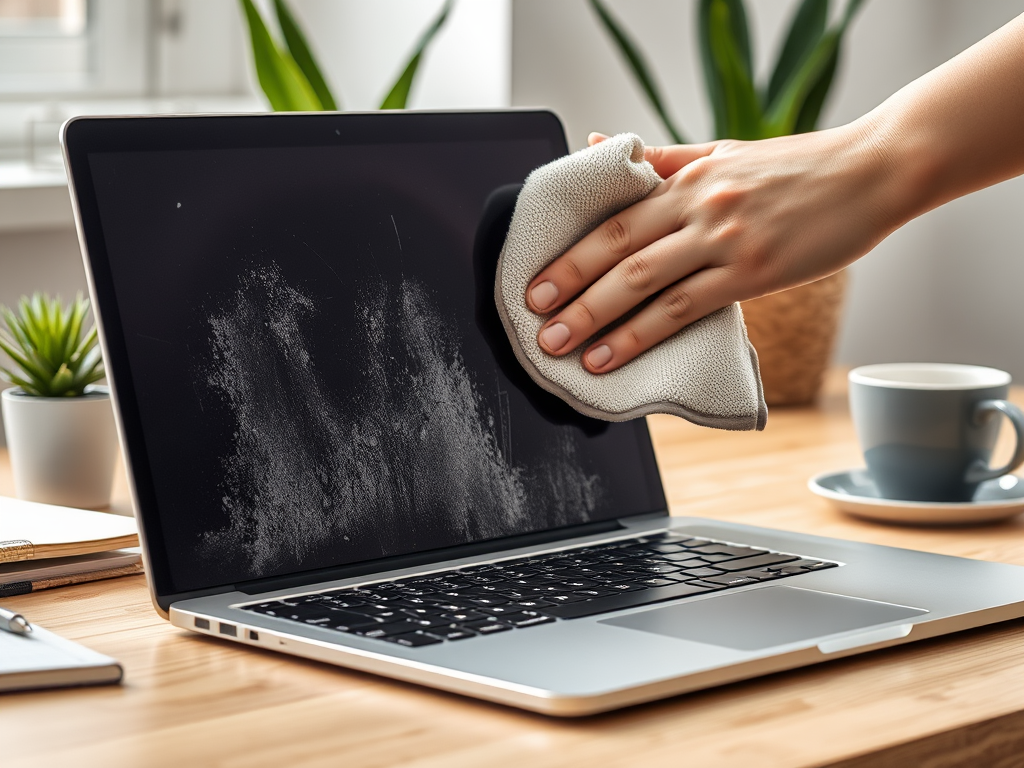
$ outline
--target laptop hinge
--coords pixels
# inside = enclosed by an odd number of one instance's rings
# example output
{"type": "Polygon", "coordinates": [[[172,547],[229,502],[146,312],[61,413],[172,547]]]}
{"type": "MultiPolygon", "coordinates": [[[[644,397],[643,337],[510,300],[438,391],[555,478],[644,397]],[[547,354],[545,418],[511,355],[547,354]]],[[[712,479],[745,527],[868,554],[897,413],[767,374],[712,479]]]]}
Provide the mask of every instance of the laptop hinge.
{"type": "Polygon", "coordinates": [[[323,582],[356,577],[364,575],[408,568],[453,559],[471,557],[485,554],[625,529],[619,521],[613,520],[604,522],[590,523],[523,535],[508,537],[425,552],[385,558],[344,566],[245,582],[233,585],[236,590],[245,594],[256,594],[323,582]]]}

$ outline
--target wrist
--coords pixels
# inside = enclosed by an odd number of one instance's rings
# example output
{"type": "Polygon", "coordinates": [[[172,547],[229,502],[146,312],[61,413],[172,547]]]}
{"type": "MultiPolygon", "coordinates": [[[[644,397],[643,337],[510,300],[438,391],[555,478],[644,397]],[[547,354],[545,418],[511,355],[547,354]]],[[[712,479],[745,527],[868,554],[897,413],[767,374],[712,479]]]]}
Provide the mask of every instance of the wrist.
{"type": "Polygon", "coordinates": [[[883,237],[945,201],[937,198],[942,162],[936,151],[935,144],[924,131],[912,130],[901,118],[902,111],[895,99],[890,99],[871,112],[845,127],[851,130],[853,153],[873,180],[871,195],[884,227],[883,237]]]}

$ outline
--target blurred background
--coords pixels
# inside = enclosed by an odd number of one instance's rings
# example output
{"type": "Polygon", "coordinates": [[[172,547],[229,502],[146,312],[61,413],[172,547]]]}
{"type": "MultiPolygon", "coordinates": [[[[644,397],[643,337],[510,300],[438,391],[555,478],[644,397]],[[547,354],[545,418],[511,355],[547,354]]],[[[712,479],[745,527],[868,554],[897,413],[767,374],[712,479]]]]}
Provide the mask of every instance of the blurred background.
{"type": "MultiPolygon", "coordinates": [[[[42,289],[69,298],[86,284],[57,142],[59,123],[76,114],[266,110],[251,68],[247,34],[238,0],[0,0],[0,303],[12,304],[23,294],[42,289]]],[[[1024,303],[1018,295],[1024,283],[1024,179],[1017,179],[952,203],[907,225],[854,266],[834,361],[843,365],[902,360],[928,360],[986,364],[1006,369],[1024,383],[1024,347],[1017,329],[1024,327],[1024,303]]],[[[412,108],[549,107],[562,117],[573,149],[583,146],[588,131],[636,131],[650,143],[667,143],[667,135],[586,0],[457,0],[449,20],[426,53],[409,102],[412,108]]],[[[839,73],[820,125],[840,125],[870,110],[901,87],[1024,11],[1022,0],[867,0],[846,37],[839,73]]],[[[442,5],[441,0],[292,0],[291,4],[345,110],[375,109],[403,66],[410,49],[442,5]]],[[[608,0],[608,6],[645,52],[673,117],[695,141],[711,138],[711,114],[705,102],[695,31],[696,0],[608,0]]],[[[748,1],[756,68],[761,73],[774,58],[797,0],[748,1]]]]}

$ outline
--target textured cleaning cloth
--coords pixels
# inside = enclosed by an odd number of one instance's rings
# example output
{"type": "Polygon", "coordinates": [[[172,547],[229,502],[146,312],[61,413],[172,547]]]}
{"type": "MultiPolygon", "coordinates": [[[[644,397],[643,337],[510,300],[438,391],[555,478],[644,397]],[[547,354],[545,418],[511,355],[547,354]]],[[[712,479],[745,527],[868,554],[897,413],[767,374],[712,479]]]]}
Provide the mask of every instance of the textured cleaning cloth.
{"type": "Polygon", "coordinates": [[[563,357],[549,356],[537,344],[537,334],[550,315],[536,315],[525,305],[526,288],[541,269],[614,214],[646,197],[662,180],[644,157],[644,142],[634,134],[622,134],[536,169],[528,178],[519,195],[497,269],[495,295],[498,311],[518,360],[538,385],[558,396],[584,415],[609,421],[624,421],[652,413],[670,413],[701,425],[732,430],[763,430],[767,416],[755,350],[749,343],[739,304],[730,305],[692,324],[613,372],[594,376],[581,365],[581,354],[590,341],[563,357]]]}

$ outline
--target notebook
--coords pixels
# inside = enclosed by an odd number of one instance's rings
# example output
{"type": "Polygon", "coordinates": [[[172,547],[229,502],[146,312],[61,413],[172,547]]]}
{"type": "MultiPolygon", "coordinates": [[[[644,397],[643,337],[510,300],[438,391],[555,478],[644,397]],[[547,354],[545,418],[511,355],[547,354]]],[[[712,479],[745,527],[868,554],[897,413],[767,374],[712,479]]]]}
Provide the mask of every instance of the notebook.
{"type": "Polygon", "coordinates": [[[0,563],[6,563],[37,559],[74,556],[139,546],[137,528],[134,518],[107,513],[51,505],[0,496],[0,563]]]}
{"type": "Polygon", "coordinates": [[[34,624],[33,631],[26,636],[0,631],[0,692],[34,689],[120,682],[124,672],[117,661],[50,632],[34,624]]]}

